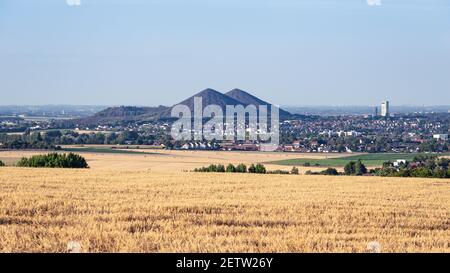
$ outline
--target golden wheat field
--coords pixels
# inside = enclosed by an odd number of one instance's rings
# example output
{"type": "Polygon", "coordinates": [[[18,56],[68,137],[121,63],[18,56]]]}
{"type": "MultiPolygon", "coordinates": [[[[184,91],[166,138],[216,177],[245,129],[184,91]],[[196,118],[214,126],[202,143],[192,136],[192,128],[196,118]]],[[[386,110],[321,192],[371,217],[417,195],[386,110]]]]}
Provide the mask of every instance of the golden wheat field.
{"type": "Polygon", "coordinates": [[[135,170],[98,168],[79,170],[57,169],[33,169],[5,167],[0,169],[0,252],[65,252],[69,241],[79,242],[82,252],[366,252],[368,243],[375,241],[380,243],[382,252],[450,252],[450,180],[356,177],[333,177],[294,175],[215,174],[172,171],[135,170]]]}
{"type": "MultiPolygon", "coordinates": [[[[212,164],[236,164],[243,163],[248,164],[307,157],[308,158],[321,158],[341,156],[343,155],[300,154],[296,153],[272,153],[250,152],[199,151],[159,150],[145,149],[130,150],[132,151],[145,152],[149,154],[119,154],[88,152],[76,152],[86,158],[91,168],[97,170],[153,171],[160,172],[175,172],[190,171],[196,168],[206,166],[212,164]]],[[[36,154],[44,154],[48,151],[0,151],[0,159],[8,165],[13,165],[22,157],[29,157],[36,154]]],[[[293,167],[265,164],[269,170],[281,169],[284,170],[289,170],[293,167]]],[[[321,170],[325,168],[321,167],[302,167],[300,171],[315,170],[321,170]]],[[[84,146],[89,147],[89,145],[84,146]]]]}

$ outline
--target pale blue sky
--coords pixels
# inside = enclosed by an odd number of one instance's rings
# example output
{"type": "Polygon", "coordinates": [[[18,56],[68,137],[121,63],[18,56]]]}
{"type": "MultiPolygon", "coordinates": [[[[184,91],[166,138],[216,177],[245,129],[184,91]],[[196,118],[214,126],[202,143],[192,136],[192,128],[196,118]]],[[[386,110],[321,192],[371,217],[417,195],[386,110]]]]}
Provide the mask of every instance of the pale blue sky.
{"type": "Polygon", "coordinates": [[[81,6],[70,6],[63,0],[0,0],[0,104],[70,104],[171,105],[209,86],[223,92],[239,87],[273,103],[284,105],[377,105],[381,100],[388,99],[395,105],[427,105],[450,104],[450,0],[381,0],[381,6],[371,6],[364,0],[167,0],[81,0],[81,6]]]}

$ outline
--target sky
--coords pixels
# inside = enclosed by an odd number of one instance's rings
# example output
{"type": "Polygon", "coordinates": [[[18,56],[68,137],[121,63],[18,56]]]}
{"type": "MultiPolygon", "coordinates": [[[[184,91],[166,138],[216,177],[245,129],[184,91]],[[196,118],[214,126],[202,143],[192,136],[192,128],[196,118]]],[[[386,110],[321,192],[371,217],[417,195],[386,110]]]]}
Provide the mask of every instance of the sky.
{"type": "Polygon", "coordinates": [[[390,100],[392,105],[450,105],[450,0],[38,0],[0,0],[0,105],[76,104],[81,105],[172,105],[206,88],[226,92],[234,88],[240,88],[274,104],[285,105],[377,105],[383,100],[390,100]]]}

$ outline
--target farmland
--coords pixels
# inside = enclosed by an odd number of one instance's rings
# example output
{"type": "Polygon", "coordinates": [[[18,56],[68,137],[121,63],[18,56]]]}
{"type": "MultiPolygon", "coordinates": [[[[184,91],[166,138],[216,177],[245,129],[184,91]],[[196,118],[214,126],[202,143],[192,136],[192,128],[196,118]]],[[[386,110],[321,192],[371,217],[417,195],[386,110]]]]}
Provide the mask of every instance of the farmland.
{"type": "MultiPolygon", "coordinates": [[[[172,150],[150,149],[140,147],[135,149],[131,148],[112,149],[104,146],[90,146],[80,147],[66,146],[62,152],[75,152],[84,156],[88,161],[90,167],[97,170],[127,170],[137,171],[142,170],[178,172],[185,171],[189,171],[212,163],[217,164],[226,164],[230,163],[234,164],[243,163],[248,164],[269,161],[276,161],[297,158],[303,154],[273,153],[245,152],[200,151],[182,151],[172,150]]],[[[0,159],[8,165],[13,165],[22,157],[28,157],[32,155],[48,153],[45,151],[2,151],[0,154],[0,159]]],[[[283,166],[267,164],[268,169],[283,169],[290,170],[291,166],[283,166]]],[[[300,170],[304,172],[311,169],[318,170],[324,169],[314,167],[308,168],[304,167],[300,170]]],[[[315,155],[318,159],[325,158],[321,155],[315,155]]]]}
{"type": "Polygon", "coordinates": [[[325,167],[341,167],[345,166],[348,162],[353,161],[361,160],[366,166],[372,167],[381,166],[383,163],[388,161],[405,160],[411,161],[415,156],[422,155],[427,155],[448,156],[448,154],[414,154],[410,153],[406,154],[401,153],[395,154],[386,154],[383,153],[379,154],[364,154],[348,156],[337,157],[327,158],[299,158],[276,161],[269,162],[270,164],[290,166],[301,166],[307,164],[325,167]]]}
{"type": "Polygon", "coordinates": [[[85,147],[81,148],[72,147],[68,148],[65,148],[61,151],[67,152],[71,152],[78,153],[76,152],[88,153],[115,154],[151,154],[153,153],[143,151],[139,151],[127,149],[117,149],[98,147],[85,147]]]}
{"type": "MultiPolygon", "coordinates": [[[[80,242],[83,252],[366,252],[368,243],[374,241],[381,243],[383,252],[450,252],[450,180],[371,177],[326,177],[322,176],[195,173],[186,171],[213,163],[251,163],[287,160],[309,155],[274,153],[209,152],[187,151],[147,150],[145,155],[137,148],[137,153],[106,153],[87,151],[82,152],[91,169],[34,169],[11,167],[20,157],[44,153],[40,151],[18,151],[0,152],[0,159],[11,166],[0,168],[0,252],[65,252],[69,241],[80,242]]],[[[269,165],[268,169],[291,168],[291,166],[269,165]]],[[[315,167],[300,167],[301,172],[315,167]]],[[[318,155],[316,160],[326,160],[318,155]]]]}

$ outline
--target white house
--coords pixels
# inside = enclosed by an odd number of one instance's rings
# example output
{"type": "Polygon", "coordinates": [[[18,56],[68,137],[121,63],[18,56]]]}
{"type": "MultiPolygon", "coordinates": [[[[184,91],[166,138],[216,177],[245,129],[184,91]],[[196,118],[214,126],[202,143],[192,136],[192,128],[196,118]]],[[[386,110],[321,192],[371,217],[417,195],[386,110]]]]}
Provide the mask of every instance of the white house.
{"type": "Polygon", "coordinates": [[[432,136],[434,137],[433,138],[438,140],[447,141],[448,139],[448,134],[436,134],[432,136]]]}
{"type": "Polygon", "coordinates": [[[397,161],[393,162],[393,166],[396,167],[398,167],[403,164],[404,166],[407,162],[407,160],[395,160],[397,161]]]}

